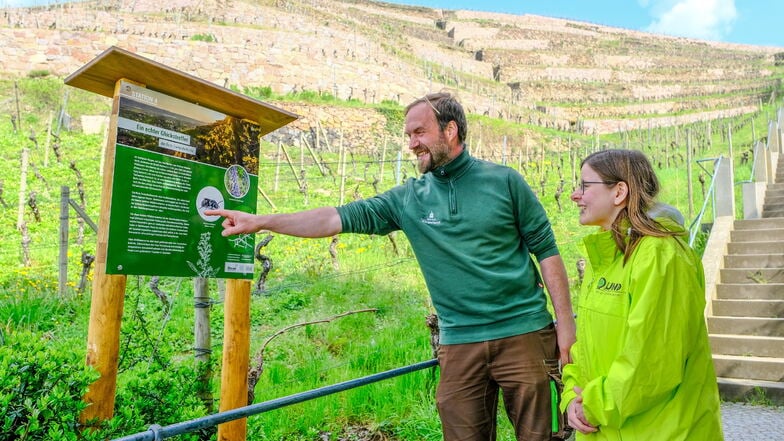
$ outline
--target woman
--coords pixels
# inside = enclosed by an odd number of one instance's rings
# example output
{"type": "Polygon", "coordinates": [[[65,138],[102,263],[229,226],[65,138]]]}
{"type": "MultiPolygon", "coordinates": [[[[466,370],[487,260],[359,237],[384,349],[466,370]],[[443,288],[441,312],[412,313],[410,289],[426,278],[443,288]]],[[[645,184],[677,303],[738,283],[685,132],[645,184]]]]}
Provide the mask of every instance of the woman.
{"type": "Polygon", "coordinates": [[[577,440],[722,441],[718,389],[703,315],[705,282],[700,259],[683,240],[685,229],[670,217],[650,218],[660,186],[650,163],[642,152],[630,150],[607,150],[592,154],[581,163],[581,185],[570,196],[580,209],[580,224],[600,227],[599,231],[584,238],[582,250],[588,261],[578,303],[577,342],[571,349],[573,362],[563,369],[564,390],[561,406],[571,426],[578,431],[577,440]]]}

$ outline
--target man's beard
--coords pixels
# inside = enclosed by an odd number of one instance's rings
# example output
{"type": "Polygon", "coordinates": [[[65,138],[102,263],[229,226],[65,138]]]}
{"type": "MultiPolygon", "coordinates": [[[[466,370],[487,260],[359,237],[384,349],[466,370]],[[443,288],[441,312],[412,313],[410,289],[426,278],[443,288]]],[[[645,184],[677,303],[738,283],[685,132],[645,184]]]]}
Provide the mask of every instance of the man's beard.
{"type": "Polygon", "coordinates": [[[450,161],[449,154],[449,148],[444,137],[443,132],[439,137],[439,139],[437,143],[431,146],[424,146],[430,161],[425,162],[418,157],[418,161],[417,165],[420,173],[424,174],[432,171],[436,168],[445,164],[450,161]]]}

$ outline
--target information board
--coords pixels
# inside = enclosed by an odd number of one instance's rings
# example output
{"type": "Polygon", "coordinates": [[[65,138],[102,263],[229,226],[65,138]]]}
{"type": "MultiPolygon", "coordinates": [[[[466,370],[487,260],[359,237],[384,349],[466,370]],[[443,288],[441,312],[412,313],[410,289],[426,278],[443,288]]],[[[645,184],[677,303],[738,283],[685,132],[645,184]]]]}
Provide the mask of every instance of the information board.
{"type": "Polygon", "coordinates": [[[254,265],[254,235],[241,235],[223,238],[220,217],[204,215],[205,210],[217,208],[235,209],[255,214],[257,199],[260,128],[256,123],[232,117],[122,80],[120,88],[114,171],[110,214],[106,274],[114,274],[228,278],[252,278],[254,265]]]}

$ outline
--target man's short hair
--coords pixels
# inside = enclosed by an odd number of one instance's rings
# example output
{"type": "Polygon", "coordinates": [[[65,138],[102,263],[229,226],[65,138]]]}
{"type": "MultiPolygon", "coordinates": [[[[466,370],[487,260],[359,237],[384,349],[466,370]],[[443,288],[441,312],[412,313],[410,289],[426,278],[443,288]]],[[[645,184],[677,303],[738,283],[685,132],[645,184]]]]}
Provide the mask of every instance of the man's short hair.
{"type": "Polygon", "coordinates": [[[452,121],[456,122],[458,140],[460,144],[464,144],[467,133],[467,126],[466,117],[462,106],[457,100],[455,96],[448,92],[439,92],[437,93],[431,93],[415,100],[406,107],[404,114],[407,115],[411,108],[421,103],[427,103],[433,110],[441,131],[443,131],[449,122],[452,121]]]}

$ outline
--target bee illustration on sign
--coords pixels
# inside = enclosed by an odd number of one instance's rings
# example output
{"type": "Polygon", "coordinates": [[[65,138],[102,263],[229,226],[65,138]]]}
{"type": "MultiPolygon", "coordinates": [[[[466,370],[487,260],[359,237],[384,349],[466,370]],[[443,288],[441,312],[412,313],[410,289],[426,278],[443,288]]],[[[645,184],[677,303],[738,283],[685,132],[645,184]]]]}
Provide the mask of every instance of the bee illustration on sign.
{"type": "Polygon", "coordinates": [[[215,215],[211,216],[203,214],[207,210],[219,209],[224,207],[224,199],[222,193],[216,188],[212,186],[208,186],[201,189],[198,194],[196,200],[196,209],[201,218],[208,222],[216,222],[220,217],[215,215]]]}
{"type": "Polygon", "coordinates": [[[214,210],[220,208],[220,204],[216,201],[208,198],[204,198],[201,202],[201,208],[214,210]]]}

